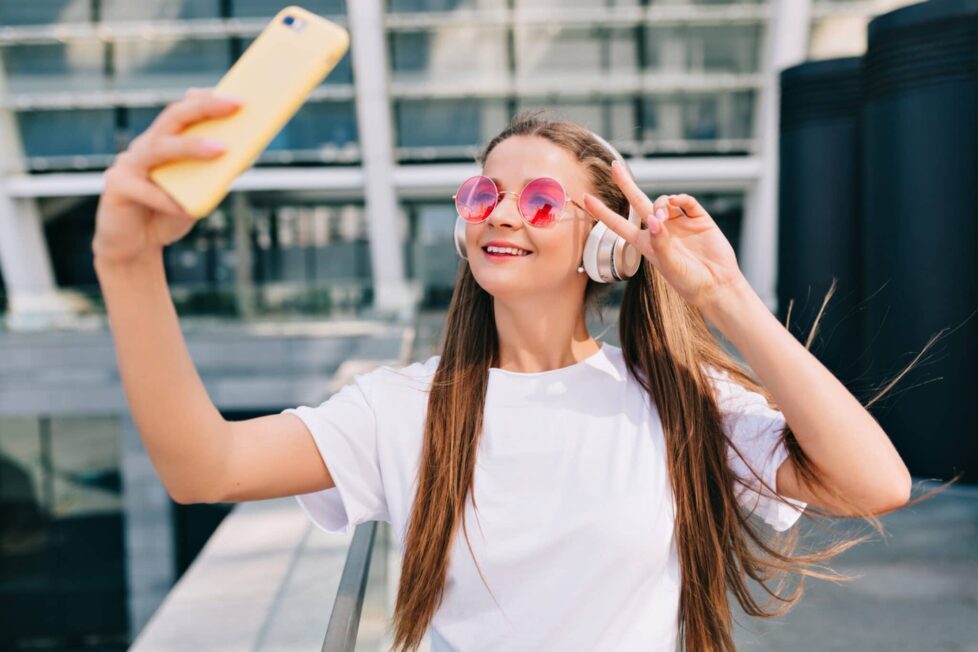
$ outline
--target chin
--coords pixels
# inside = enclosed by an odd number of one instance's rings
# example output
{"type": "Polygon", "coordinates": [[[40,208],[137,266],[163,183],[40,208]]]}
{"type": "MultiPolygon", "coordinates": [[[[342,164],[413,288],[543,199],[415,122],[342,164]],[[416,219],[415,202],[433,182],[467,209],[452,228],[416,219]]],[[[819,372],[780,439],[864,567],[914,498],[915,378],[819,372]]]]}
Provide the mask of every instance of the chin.
{"type": "Polygon", "coordinates": [[[524,301],[531,295],[542,295],[549,296],[563,291],[567,291],[566,280],[544,278],[538,274],[512,273],[508,270],[484,269],[473,269],[473,275],[476,281],[485,291],[496,299],[505,301],[512,300],[517,302],[524,301]]]}

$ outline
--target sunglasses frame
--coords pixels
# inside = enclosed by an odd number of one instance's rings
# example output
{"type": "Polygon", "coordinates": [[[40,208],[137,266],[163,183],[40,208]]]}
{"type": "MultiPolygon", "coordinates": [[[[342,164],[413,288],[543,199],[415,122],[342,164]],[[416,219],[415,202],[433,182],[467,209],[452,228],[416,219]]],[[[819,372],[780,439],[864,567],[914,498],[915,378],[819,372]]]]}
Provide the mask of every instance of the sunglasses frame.
{"type": "MultiPolygon", "coordinates": [[[[543,176],[534,178],[527,182],[520,191],[500,190],[496,184],[491,178],[481,174],[468,177],[458,186],[460,190],[470,179],[481,178],[487,179],[492,184],[496,191],[496,203],[481,221],[472,221],[462,218],[464,222],[474,224],[482,223],[488,220],[490,215],[495,211],[502,202],[499,198],[500,195],[511,194],[517,196],[516,200],[518,212],[524,223],[534,228],[545,228],[559,221],[563,221],[561,217],[569,201],[587,214],[596,222],[599,221],[587,211],[582,204],[570,197],[560,182],[552,177],[543,176]],[[520,201],[522,194],[528,186],[542,179],[554,182],[563,194],[563,204],[553,221],[546,226],[542,226],[531,223],[523,213],[520,201]]],[[[457,200],[458,190],[451,196],[458,212],[457,200]]]]}

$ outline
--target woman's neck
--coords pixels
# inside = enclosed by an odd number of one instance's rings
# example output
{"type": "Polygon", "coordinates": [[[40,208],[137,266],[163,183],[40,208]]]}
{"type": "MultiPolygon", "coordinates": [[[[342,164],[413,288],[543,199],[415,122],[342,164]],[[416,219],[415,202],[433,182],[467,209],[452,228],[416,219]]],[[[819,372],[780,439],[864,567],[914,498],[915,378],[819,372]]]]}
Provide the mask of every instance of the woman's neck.
{"type": "Polygon", "coordinates": [[[581,302],[562,304],[558,301],[524,303],[518,305],[493,299],[496,328],[499,339],[499,357],[498,368],[521,373],[536,373],[570,366],[596,353],[600,348],[600,343],[591,337],[587,329],[581,302]]]}

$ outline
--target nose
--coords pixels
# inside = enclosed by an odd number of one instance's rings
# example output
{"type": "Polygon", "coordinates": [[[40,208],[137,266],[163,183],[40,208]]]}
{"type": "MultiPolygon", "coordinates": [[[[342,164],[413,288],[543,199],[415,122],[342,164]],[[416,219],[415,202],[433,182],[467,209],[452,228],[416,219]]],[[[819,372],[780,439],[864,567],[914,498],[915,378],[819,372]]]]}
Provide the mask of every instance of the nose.
{"type": "Polygon", "coordinates": [[[496,227],[507,226],[511,228],[519,228],[522,224],[522,219],[519,212],[516,194],[504,193],[503,197],[489,215],[487,222],[496,227]]]}

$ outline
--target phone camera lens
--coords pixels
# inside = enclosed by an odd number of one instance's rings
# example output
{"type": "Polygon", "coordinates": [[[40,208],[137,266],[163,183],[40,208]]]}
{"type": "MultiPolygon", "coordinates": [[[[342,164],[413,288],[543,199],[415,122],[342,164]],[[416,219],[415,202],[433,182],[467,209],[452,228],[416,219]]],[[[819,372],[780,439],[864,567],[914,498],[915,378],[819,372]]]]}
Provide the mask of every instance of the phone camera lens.
{"type": "Polygon", "coordinates": [[[283,23],[288,26],[291,26],[294,22],[295,21],[294,17],[290,16],[286,16],[283,20],[283,23]]]}

